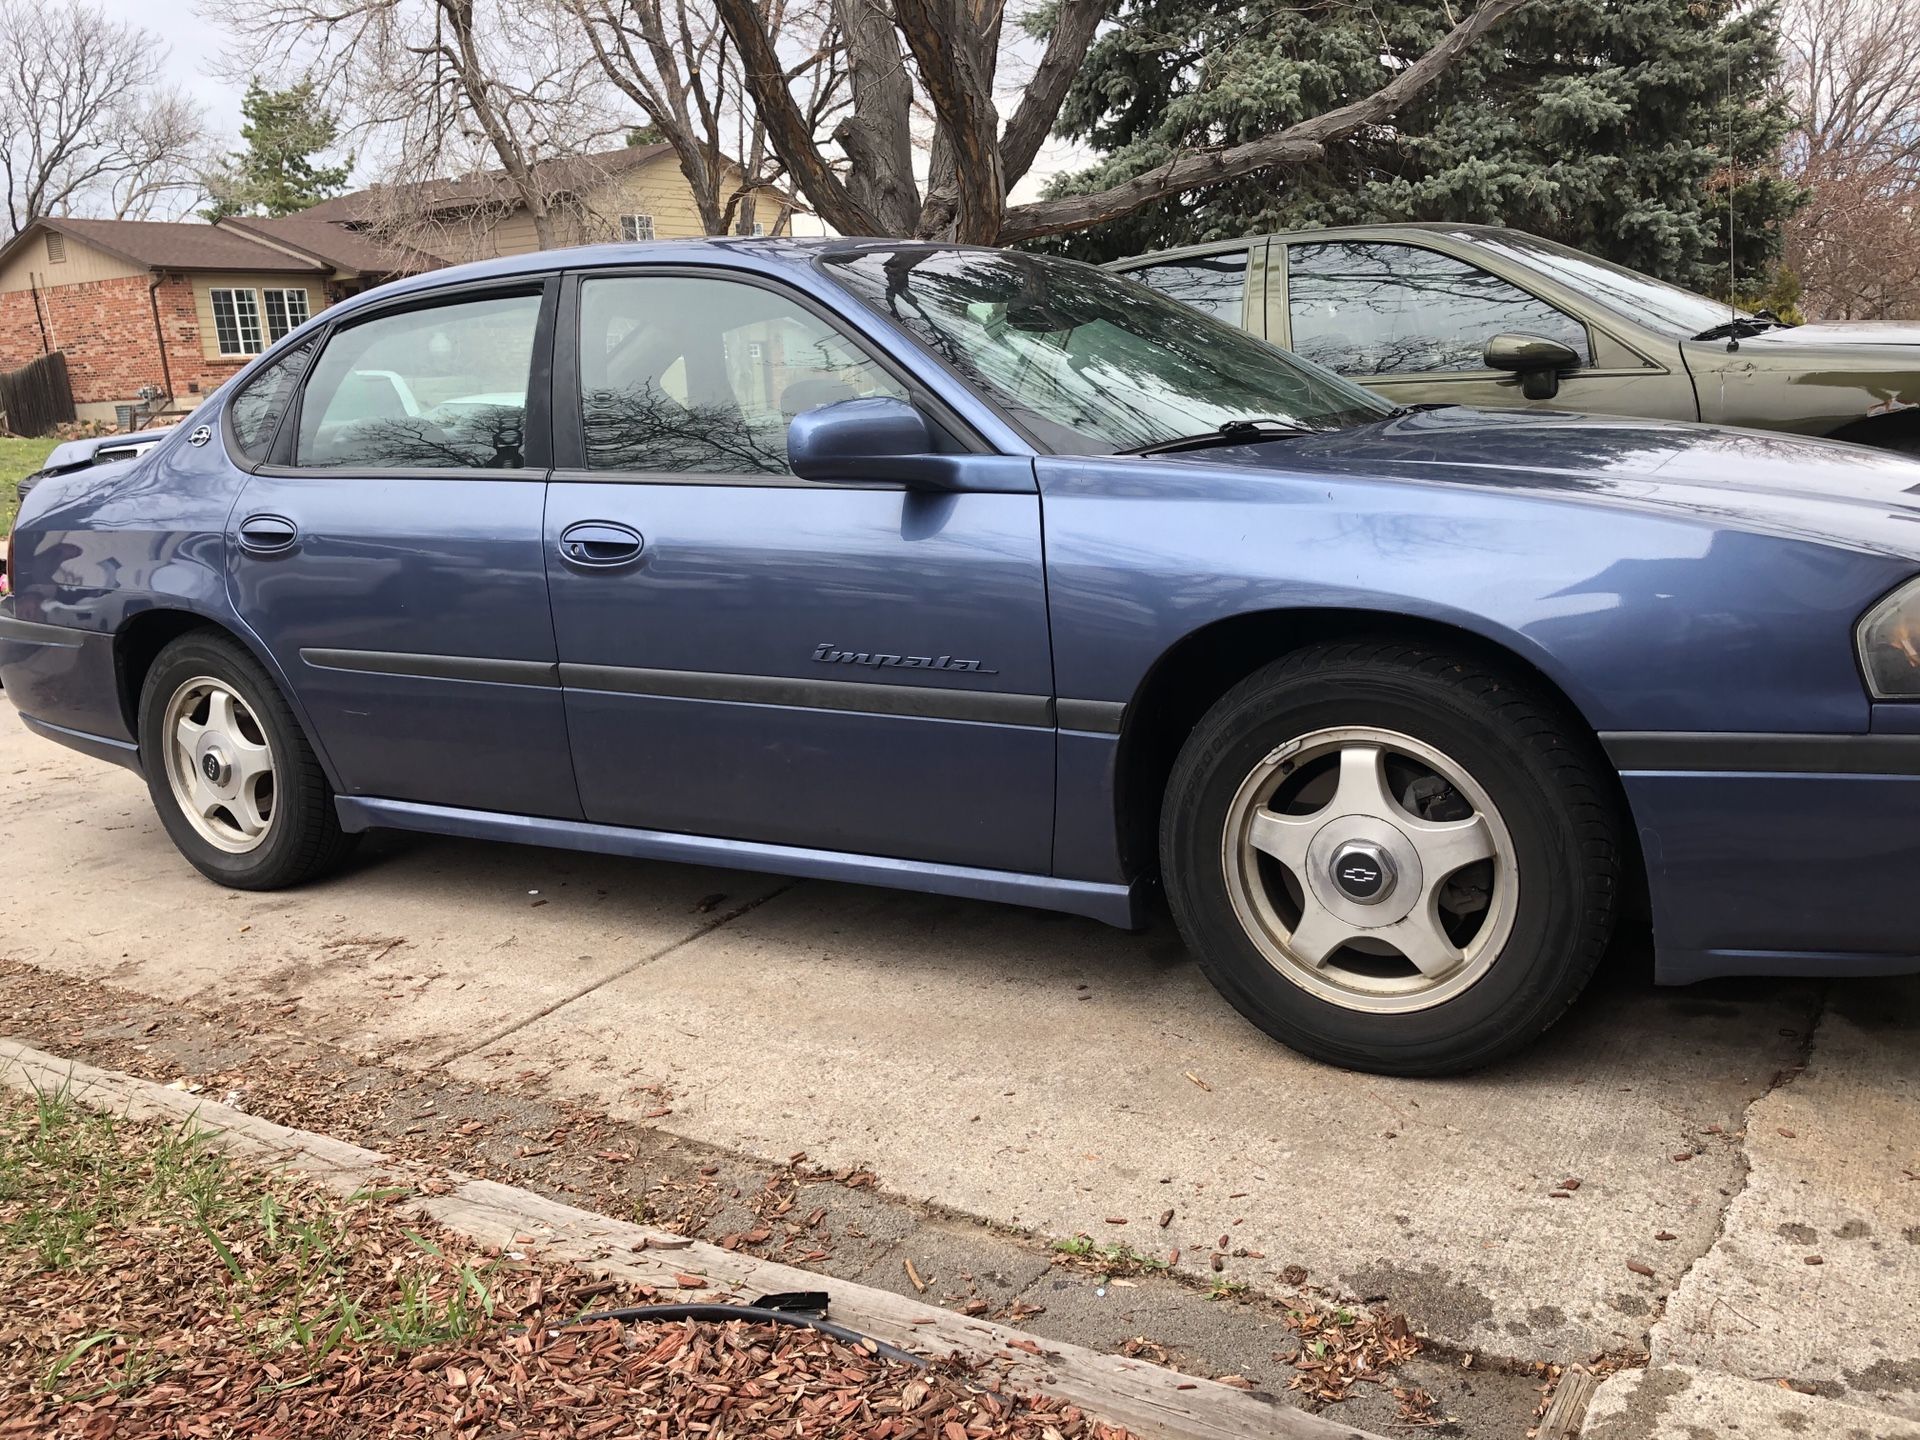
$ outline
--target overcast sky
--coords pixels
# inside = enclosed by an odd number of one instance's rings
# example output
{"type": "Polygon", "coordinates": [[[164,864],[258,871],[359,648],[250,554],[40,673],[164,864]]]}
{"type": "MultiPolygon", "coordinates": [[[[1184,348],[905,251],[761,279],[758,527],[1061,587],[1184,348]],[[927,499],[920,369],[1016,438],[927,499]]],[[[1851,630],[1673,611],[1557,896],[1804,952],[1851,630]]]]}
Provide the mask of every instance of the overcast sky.
{"type": "Polygon", "coordinates": [[[163,44],[170,47],[167,68],[169,77],[207,108],[212,125],[224,148],[237,148],[241,120],[239,102],[243,89],[220,80],[216,67],[225,43],[223,35],[196,14],[188,0],[91,0],[111,17],[134,23],[163,38],[163,44]]]}
{"type": "MultiPolygon", "coordinates": [[[[205,107],[220,150],[239,148],[240,98],[245,86],[222,80],[220,73],[225,68],[227,39],[222,32],[197,14],[190,0],[92,0],[114,18],[128,20],[164,38],[169,49],[167,71],[169,78],[205,107]]],[[[1049,140],[1031,172],[1013,192],[1015,202],[1037,198],[1042,185],[1054,174],[1086,164],[1089,155],[1077,146],[1049,140]]]]}

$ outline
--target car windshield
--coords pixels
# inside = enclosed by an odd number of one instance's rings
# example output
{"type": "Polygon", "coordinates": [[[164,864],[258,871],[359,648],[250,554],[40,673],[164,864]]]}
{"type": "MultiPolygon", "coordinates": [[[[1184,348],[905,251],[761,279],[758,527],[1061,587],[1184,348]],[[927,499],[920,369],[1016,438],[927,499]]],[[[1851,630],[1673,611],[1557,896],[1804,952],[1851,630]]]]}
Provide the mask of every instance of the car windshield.
{"type": "Polygon", "coordinates": [[[1752,315],[1727,304],[1570,248],[1518,231],[1498,235],[1472,234],[1465,236],[1473,245],[1540,272],[1624,316],[1677,339],[1689,338],[1735,321],[1754,319],[1752,315]]]}
{"type": "Polygon", "coordinates": [[[1235,421],[1260,420],[1271,426],[1329,430],[1391,414],[1391,406],[1358,387],[1216,319],[1126,279],[1076,262],[1006,252],[903,245],[829,254],[821,262],[832,276],[971,381],[1043,446],[1057,453],[1105,454],[1134,450],[1216,430],[1235,421]]]}

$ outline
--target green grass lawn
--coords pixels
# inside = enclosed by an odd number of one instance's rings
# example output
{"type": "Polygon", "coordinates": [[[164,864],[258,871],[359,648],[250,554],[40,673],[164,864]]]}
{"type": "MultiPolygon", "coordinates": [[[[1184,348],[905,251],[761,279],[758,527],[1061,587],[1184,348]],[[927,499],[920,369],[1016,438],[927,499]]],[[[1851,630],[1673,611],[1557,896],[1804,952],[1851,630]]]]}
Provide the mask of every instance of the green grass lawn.
{"type": "Polygon", "coordinates": [[[47,455],[58,442],[54,439],[27,439],[0,437],[0,536],[10,529],[18,501],[16,483],[20,478],[39,469],[47,455]]]}

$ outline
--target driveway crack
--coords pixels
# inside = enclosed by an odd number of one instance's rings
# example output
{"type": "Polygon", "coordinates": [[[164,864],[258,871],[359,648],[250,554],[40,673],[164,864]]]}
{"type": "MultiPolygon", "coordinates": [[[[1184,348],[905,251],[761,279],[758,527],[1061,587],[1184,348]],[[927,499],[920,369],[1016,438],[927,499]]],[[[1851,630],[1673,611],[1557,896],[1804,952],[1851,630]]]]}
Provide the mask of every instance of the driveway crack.
{"type": "Polygon", "coordinates": [[[628,964],[596,979],[528,1014],[487,1033],[477,1041],[436,1058],[426,1069],[440,1069],[485,1049],[615,981],[621,979],[698,941],[774,899],[793,890],[801,881],[790,881],[721,914],[672,943],[637,958],[628,964]]]}
{"type": "Polygon", "coordinates": [[[1649,1354],[1659,1349],[1670,1300],[1681,1292],[1696,1270],[1727,1238],[1731,1213],[1751,1182],[1753,1171],[1750,1132],[1755,1113],[1767,1100],[1804,1074],[1811,1061],[1818,1031],[1826,1016],[1830,986],[1821,983],[1814,998],[1807,1023],[1798,1032],[1795,1060],[1777,1070],[1763,1089],[1750,1098],[1741,1111],[1735,1151],[1737,1173],[1717,1213],[1713,1233],[1657,1301],[1647,1332],[1649,1354]]]}

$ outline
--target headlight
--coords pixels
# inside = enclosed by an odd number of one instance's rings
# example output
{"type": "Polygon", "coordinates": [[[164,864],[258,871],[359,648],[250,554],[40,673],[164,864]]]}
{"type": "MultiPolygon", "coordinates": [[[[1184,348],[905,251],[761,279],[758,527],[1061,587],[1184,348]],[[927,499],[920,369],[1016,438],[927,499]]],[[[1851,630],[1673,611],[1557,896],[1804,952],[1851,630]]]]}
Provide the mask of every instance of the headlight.
{"type": "Polygon", "coordinates": [[[1920,579],[1898,588],[1867,613],[1858,626],[1857,641],[1861,662],[1872,696],[1881,700],[1920,700],[1920,579]]]}

